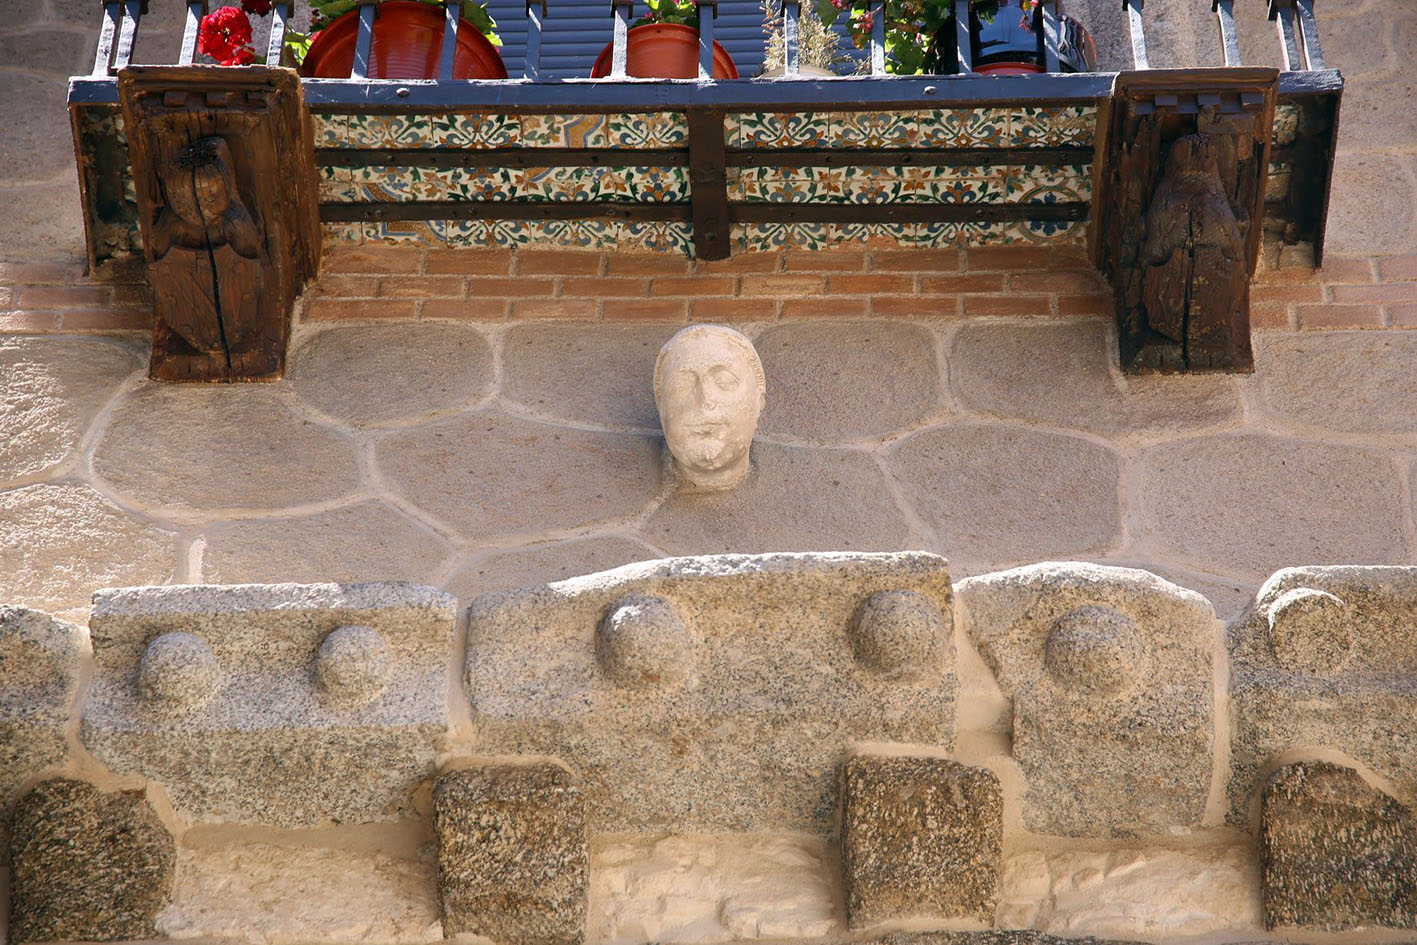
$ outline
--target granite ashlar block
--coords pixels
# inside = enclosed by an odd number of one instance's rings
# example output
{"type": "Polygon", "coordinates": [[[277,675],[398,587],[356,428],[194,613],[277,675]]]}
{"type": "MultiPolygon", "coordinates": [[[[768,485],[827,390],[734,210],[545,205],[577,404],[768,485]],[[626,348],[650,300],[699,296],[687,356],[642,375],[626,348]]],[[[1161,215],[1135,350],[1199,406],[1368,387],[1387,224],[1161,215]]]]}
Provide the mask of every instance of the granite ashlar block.
{"type": "Polygon", "coordinates": [[[1265,926],[1298,926],[1332,932],[1368,927],[1417,928],[1417,815],[1368,783],[1352,769],[1322,761],[1287,765],[1271,775],[1262,793],[1259,841],[1265,926]]]}
{"type": "Polygon", "coordinates": [[[27,777],[64,759],[66,752],[64,731],[77,690],[81,651],[85,633],[81,628],[28,608],[0,604],[0,804],[27,777]]]}
{"type": "Polygon", "coordinates": [[[83,782],[64,779],[45,780],[17,803],[12,822],[10,944],[55,941],[114,941],[153,938],[156,934],[155,920],[171,893],[175,866],[175,844],[140,791],[105,794],[83,782]]]}
{"type": "Polygon", "coordinates": [[[1417,791],[1417,703],[1411,680],[1417,673],[1417,567],[1305,567],[1280,570],[1266,582],[1247,611],[1228,629],[1231,663],[1231,725],[1230,822],[1243,827],[1252,823],[1253,803],[1260,791],[1262,773],[1278,755],[1295,748],[1325,748],[1340,751],[1368,766],[1406,792],[1417,791]]]}
{"type": "Polygon", "coordinates": [[[1002,837],[1003,800],[999,780],[991,771],[939,758],[867,755],[856,755],[844,762],[842,777],[842,856],[848,925],[854,930],[893,920],[968,919],[991,924],[997,907],[1002,837]]]}
{"type": "Polygon", "coordinates": [[[1201,824],[1211,779],[1213,728],[1213,661],[1219,648],[1220,627],[1208,600],[1144,571],[1077,563],[1048,563],[967,579],[958,588],[967,616],[967,630],[1013,705],[1013,753],[1026,778],[1021,807],[1025,827],[1036,832],[1081,837],[1157,833],[1201,824]]]}
{"type": "Polygon", "coordinates": [[[647,562],[538,587],[482,595],[471,606],[465,683],[484,753],[553,756],[566,762],[581,777],[592,831],[833,830],[836,809],[838,760],[858,740],[953,745],[955,698],[951,584],[946,560],[926,553],[828,553],[690,557],[647,562]]]}
{"type": "Polygon", "coordinates": [[[434,761],[447,726],[446,669],[452,648],[456,610],[453,598],[430,588],[400,583],[177,586],[105,590],[95,594],[91,622],[95,656],[94,685],[83,717],[81,740],[94,755],[118,773],[136,773],[163,783],[175,808],[193,819],[264,823],[284,827],[393,820],[411,813],[410,794],[434,773],[434,761]]]}
{"type": "Polygon", "coordinates": [[[438,885],[443,931],[448,938],[464,932],[484,936],[501,945],[580,945],[585,936],[589,866],[584,798],[569,771],[558,764],[546,762],[522,765],[504,764],[454,771],[439,778],[434,788],[434,825],[437,838],[438,885]]]}

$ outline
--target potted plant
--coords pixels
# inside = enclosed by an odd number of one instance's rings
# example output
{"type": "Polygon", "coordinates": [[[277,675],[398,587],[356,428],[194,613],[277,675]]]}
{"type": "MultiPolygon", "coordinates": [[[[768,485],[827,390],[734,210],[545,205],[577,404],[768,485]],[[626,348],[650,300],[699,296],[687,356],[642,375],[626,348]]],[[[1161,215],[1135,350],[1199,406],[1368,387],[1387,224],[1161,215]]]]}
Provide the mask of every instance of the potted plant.
{"type": "MultiPolygon", "coordinates": [[[[948,74],[957,71],[956,31],[952,0],[883,0],[886,71],[895,74],[948,74]]],[[[1045,66],[1044,34],[1036,26],[1040,0],[972,0],[969,31],[973,68],[978,73],[1008,74],[1041,73],[1045,66]]],[[[1060,23],[1059,64],[1064,71],[1089,71],[1095,68],[1096,54],[1091,38],[1080,24],[1065,15],[1060,23]]],[[[843,11],[849,14],[849,29],[858,48],[869,45],[875,16],[869,0],[816,0],[817,9],[826,25],[834,24],[843,11]]]]}
{"type": "MultiPolygon", "coordinates": [[[[809,2],[801,4],[798,27],[799,75],[826,77],[858,71],[861,65],[841,48],[841,35],[822,22],[815,3],[809,2]]],[[[761,77],[777,77],[785,74],[786,45],[784,34],[782,0],[763,0],[765,48],[761,77]]]]}
{"type": "MultiPolygon", "coordinates": [[[[626,72],[630,76],[648,78],[693,78],[698,76],[698,12],[693,0],[646,0],[650,13],[632,23],[627,38],[626,72]]],[[[713,45],[713,78],[718,79],[738,79],[738,69],[727,51],[716,40],[713,45]]],[[[608,44],[597,59],[591,77],[600,78],[610,75],[614,44],[608,44]]]]}
{"type": "MultiPolygon", "coordinates": [[[[440,0],[385,0],[377,7],[371,47],[370,78],[433,78],[439,74],[445,15],[440,0]]],[[[288,62],[299,67],[303,76],[345,78],[351,74],[359,27],[359,0],[310,0],[311,32],[307,34],[287,29],[284,49],[288,62]]],[[[249,15],[269,15],[273,0],[241,0],[240,7],[223,7],[205,16],[200,24],[198,50],[224,65],[243,65],[260,59],[250,47],[252,32],[249,15]]],[[[453,75],[460,79],[506,79],[507,72],[495,47],[502,45],[484,1],[463,0],[453,75]]]]}

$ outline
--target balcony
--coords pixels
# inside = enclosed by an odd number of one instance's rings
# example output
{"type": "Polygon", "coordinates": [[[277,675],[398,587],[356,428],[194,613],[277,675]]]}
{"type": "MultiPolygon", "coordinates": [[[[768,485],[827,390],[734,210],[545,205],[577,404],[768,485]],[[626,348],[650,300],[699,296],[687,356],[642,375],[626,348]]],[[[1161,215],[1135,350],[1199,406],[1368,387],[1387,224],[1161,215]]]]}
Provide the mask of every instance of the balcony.
{"type": "MultiPolygon", "coordinates": [[[[1116,290],[1123,365],[1129,370],[1248,370],[1248,285],[1263,245],[1309,247],[1319,262],[1343,78],[1325,66],[1311,0],[1269,0],[1284,69],[1241,66],[1231,0],[1210,0],[1225,68],[1150,70],[1139,0],[1123,0],[1134,69],[1123,73],[1060,72],[1057,0],[1040,3],[1033,15],[1045,74],[1001,76],[975,73],[967,29],[955,44],[953,74],[887,76],[883,32],[878,25],[868,51],[871,74],[822,78],[798,73],[797,3],[784,4],[787,74],[779,78],[712,80],[713,0],[700,0],[699,79],[635,79],[624,74],[630,3],[607,1],[607,36],[614,36],[611,76],[603,79],[550,79],[539,74],[538,51],[547,8],[533,0],[527,8],[526,75],[506,80],[453,80],[450,55],[439,79],[368,79],[376,3],[361,6],[354,64],[349,78],[299,78],[287,69],[192,66],[202,3],[189,4],[182,55],[175,66],[131,66],[131,49],[142,18],[139,0],[105,3],[94,74],[72,78],[69,95],[92,265],[143,254],[159,307],[154,376],[191,379],[279,376],[290,306],[303,283],[316,276],[322,241],[412,241],[445,247],[534,246],[659,250],[715,259],[743,251],[872,243],[907,247],[1086,244],[1116,290]],[[154,269],[174,242],[158,221],[164,206],[163,168],[198,137],[224,140],[232,183],[256,226],[262,251],[233,265],[229,283],[261,276],[246,303],[212,288],[199,325],[162,325],[192,308],[191,295],[222,268],[165,292],[154,269]],[[230,333],[264,339],[234,358],[230,333]]],[[[276,3],[269,57],[277,62],[290,3],[276,3]]],[[[970,0],[954,0],[954,23],[969,23],[970,0]]],[[[457,17],[449,11],[443,49],[454,49],[457,17]]]]}

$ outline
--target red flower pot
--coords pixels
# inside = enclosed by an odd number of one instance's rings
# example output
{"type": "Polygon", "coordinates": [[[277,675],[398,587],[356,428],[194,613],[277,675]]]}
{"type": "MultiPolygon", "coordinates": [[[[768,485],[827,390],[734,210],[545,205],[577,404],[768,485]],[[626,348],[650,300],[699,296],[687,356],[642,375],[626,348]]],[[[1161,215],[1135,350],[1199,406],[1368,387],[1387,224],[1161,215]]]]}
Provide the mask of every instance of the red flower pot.
{"type": "MultiPolygon", "coordinates": [[[[682,24],[655,23],[638,26],[628,30],[627,61],[627,74],[632,77],[651,78],[694,78],[698,76],[698,30],[682,24]]],[[[731,56],[717,41],[713,43],[713,78],[718,79],[737,79],[739,75],[731,56]]],[[[607,77],[610,72],[614,45],[609,43],[598,57],[591,75],[595,78],[607,77]]]]}
{"type": "MultiPolygon", "coordinates": [[[[414,0],[389,0],[377,6],[371,48],[370,78],[438,78],[444,26],[443,8],[414,0]]],[[[359,12],[357,8],[338,18],[315,36],[300,71],[305,77],[348,78],[352,70],[359,29],[359,12]]],[[[496,49],[473,24],[464,19],[459,24],[453,74],[456,79],[506,79],[508,74],[496,49]]]]}

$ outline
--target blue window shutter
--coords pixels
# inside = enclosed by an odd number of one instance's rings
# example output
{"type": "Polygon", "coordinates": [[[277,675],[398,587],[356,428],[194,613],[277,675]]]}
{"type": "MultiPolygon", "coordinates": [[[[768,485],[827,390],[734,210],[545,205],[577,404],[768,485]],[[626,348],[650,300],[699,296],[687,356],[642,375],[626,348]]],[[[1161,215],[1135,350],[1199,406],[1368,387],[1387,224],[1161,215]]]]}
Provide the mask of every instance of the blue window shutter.
{"type": "MultiPolygon", "coordinates": [[[[541,64],[543,74],[549,77],[565,78],[589,76],[596,58],[611,39],[612,23],[610,0],[548,0],[548,13],[543,34],[541,64]]],[[[762,10],[757,0],[722,0],[715,24],[715,39],[732,54],[742,78],[752,77],[760,71],[763,54],[762,10]]],[[[504,44],[500,50],[510,76],[519,77],[523,74],[526,33],[525,0],[490,0],[489,6],[504,44]]],[[[637,4],[636,15],[644,14],[643,4],[637,4]]]]}

